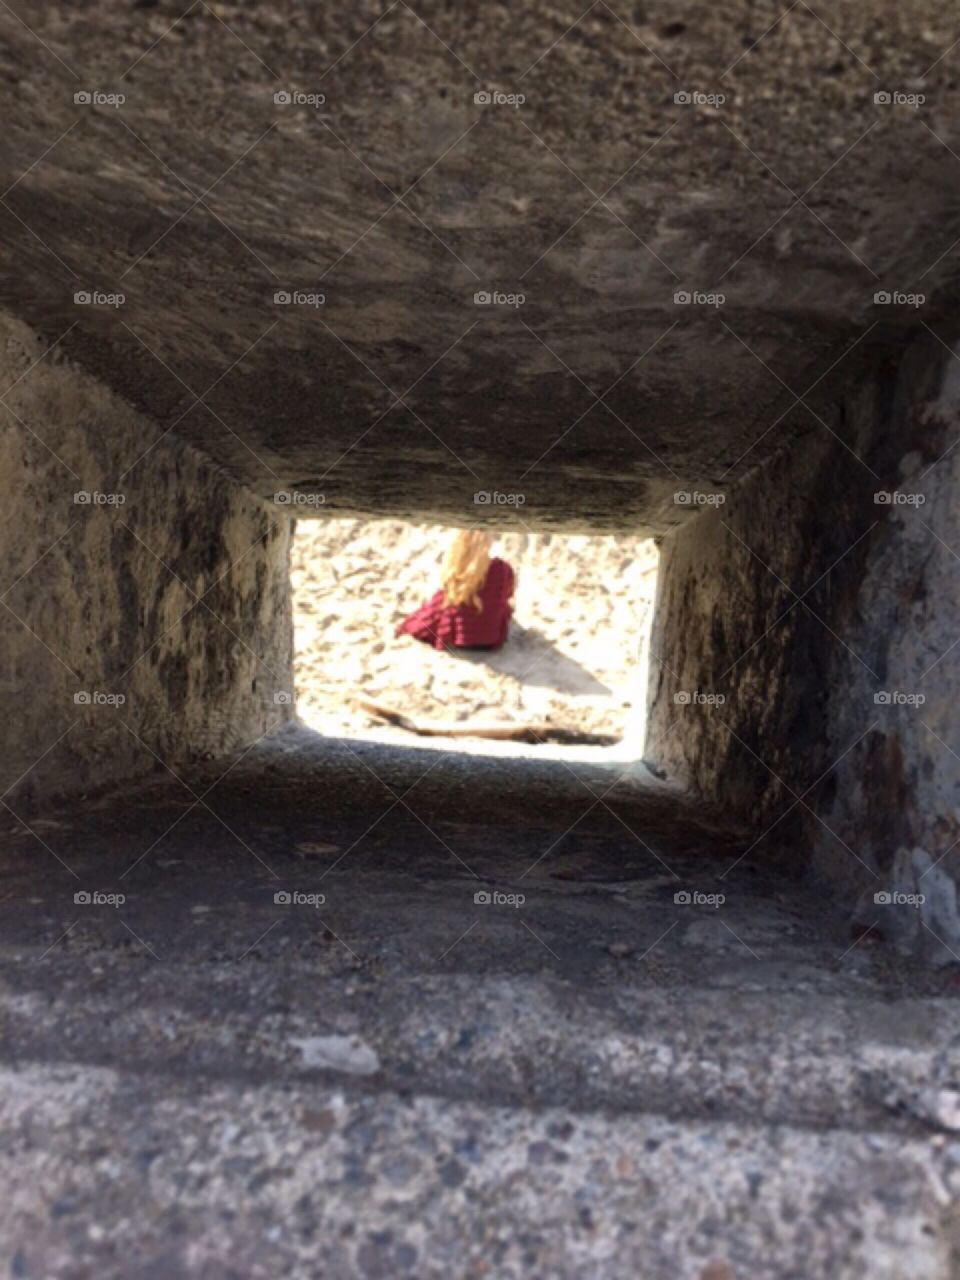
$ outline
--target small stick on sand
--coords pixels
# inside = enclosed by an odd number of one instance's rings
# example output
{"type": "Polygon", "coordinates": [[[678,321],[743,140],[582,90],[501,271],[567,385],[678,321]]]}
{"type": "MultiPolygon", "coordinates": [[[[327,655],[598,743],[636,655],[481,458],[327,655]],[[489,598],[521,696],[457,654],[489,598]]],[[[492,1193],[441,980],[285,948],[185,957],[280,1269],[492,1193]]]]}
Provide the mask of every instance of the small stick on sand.
{"type": "Polygon", "coordinates": [[[560,728],[543,722],[527,724],[505,721],[467,724],[457,721],[418,721],[398,710],[358,695],[354,699],[355,705],[368,713],[393,725],[420,736],[465,737],[538,743],[549,742],[570,744],[613,745],[621,740],[616,736],[590,733],[560,728]]]}

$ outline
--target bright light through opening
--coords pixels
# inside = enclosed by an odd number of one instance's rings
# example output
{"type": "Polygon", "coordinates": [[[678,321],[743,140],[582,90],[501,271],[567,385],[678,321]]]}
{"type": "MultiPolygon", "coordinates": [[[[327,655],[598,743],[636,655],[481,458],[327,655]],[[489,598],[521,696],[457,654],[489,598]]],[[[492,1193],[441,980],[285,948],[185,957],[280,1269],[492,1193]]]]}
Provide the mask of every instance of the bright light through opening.
{"type": "Polygon", "coordinates": [[[291,566],[294,595],[296,686],[299,715],[306,724],[327,736],[361,738],[489,753],[639,759],[643,748],[649,638],[659,557],[653,540],[640,537],[505,533],[496,537],[492,551],[510,563],[518,579],[508,642],[498,651],[438,651],[409,636],[395,637],[396,624],[440,588],[440,567],[452,529],[387,520],[321,519],[298,523],[291,566]],[[459,730],[508,723],[539,730],[548,725],[566,744],[492,741],[481,737],[427,737],[390,723],[360,707],[363,699],[395,711],[420,729],[454,724],[459,730]]]}

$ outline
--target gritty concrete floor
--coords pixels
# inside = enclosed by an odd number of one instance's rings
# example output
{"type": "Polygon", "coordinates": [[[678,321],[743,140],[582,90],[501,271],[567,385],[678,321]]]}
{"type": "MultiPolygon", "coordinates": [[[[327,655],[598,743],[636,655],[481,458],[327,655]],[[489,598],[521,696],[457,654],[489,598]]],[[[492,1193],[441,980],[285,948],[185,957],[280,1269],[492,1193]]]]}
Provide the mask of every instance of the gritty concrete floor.
{"type": "Polygon", "coordinates": [[[291,727],[237,759],[119,796],[97,796],[4,835],[0,887],[0,1124],[0,1235],[11,1277],[577,1277],[856,1277],[948,1280],[958,1274],[957,1196],[960,1191],[959,989],[950,972],[916,970],[882,947],[850,938],[847,909],[740,853],[748,844],[657,782],[641,787],[596,764],[477,757],[329,739],[291,727]],[[720,905],[675,902],[681,893],[725,896],[720,905]]]}

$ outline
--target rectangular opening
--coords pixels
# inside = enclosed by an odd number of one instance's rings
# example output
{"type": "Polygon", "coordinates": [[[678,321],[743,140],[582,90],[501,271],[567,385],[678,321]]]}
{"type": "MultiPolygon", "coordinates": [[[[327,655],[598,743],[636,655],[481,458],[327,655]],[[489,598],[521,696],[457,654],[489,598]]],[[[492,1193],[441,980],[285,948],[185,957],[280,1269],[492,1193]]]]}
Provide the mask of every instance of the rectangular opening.
{"type": "Polygon", "coordinates": [[[646,701],[646,660],[659,554],[653,539],[636,536],[597,536],[507,532],[495,537],[490,551],[513,567],[516,583],[508,638],[500,649],[485,651],[433,647],[409,635],[395,635],[397,624],[440,589],[443,558],[456,530],[441,526],[382,520],[329,518],[297,523],[292,558],[297,708],[302,721],[322,734],[498,753],[594,756],[635,759],[642,755],[646,701]],[[422,729],[453,727],[458,734],[425,735],[389,722],[364,707],[364,701],[394,710],[422,729]],[[527,741],[500,740],[473,733],[494,725],[530,730],[527,741]]]}

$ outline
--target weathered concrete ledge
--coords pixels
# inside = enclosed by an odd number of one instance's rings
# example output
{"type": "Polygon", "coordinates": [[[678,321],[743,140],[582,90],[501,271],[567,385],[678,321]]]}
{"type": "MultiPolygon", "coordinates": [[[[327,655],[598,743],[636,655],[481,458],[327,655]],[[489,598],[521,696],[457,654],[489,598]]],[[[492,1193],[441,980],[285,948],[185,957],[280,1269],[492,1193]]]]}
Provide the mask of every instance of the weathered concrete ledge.
{"type": "Polygon", "coordinates": [[[3,575],[0,584],[0,719],[4,725],[0,791],[20,813],[28,814],[55,794],[73,794],[253,742],[292,716],[292,644],[288,570],[290,522],[285,512],[275,514],[200,453],[147,419],[54,353],[20,323],[4,318],[0,324],[0,483],[3,511],[3,575]]]}
{"type": "Polygon", "coordinates": [[[956,501],[960,423],[960,362],[931,336],[879,363],[805,439],[753,473],[736,491],[663,542],[658,610],[654,624],[649,753],[679,779],[754,827],[771,851],[795,860],[799,843],[812,850],[810,865],[827,883],[861,899],[852,916],[940,963],[957,962],[960,942],[957,884],[960,879],[960,737],[955,714],[960,686],[960,517],[956,501]]]}

